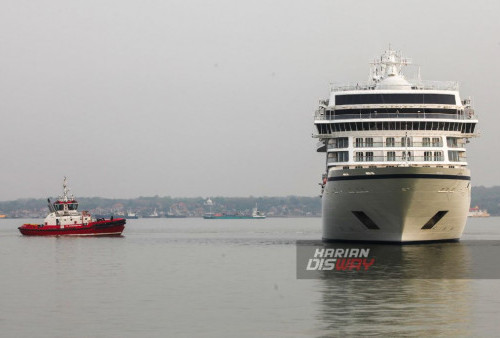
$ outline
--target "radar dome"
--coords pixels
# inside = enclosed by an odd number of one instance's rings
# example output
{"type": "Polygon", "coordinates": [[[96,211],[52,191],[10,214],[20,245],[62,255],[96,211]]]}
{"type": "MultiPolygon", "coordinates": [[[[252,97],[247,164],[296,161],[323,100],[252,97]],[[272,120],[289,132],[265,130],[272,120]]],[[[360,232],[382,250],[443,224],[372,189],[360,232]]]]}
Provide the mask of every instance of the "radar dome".
{"type": "Polygon", "coordinates": [[[404,77],[396,75],[397,76],[388,76],[376,84],[376,89],[402,90],[407,90],[411,89],[412,86],[404,77]]]}

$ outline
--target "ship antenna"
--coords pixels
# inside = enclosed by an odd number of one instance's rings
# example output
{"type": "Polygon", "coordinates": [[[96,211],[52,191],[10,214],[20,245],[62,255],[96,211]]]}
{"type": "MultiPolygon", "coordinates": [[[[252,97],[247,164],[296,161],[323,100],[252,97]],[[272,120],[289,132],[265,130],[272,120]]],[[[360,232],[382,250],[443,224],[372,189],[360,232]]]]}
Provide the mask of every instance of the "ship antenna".
{"type": "Polygon", "coordinates": [[[68,196],[69,188],[67,186],[67,178],[68,177],[64,176],[63,185],[63,198],[66,202],[68,200],[68,196]]]}

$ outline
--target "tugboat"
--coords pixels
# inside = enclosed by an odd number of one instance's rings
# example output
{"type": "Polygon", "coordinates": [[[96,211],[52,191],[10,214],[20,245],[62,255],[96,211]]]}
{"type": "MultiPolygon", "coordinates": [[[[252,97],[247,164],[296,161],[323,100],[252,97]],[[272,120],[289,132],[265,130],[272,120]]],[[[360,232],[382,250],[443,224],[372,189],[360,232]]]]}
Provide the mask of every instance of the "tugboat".
{"type": "Polygon", "coordinates": [[[477,207],[471,208],[469,210],[468,217],[490,217],[490,215],[486,209],[480,209],[479,206],[475,206],[477,207]]]}
{"type": "Polygon", "coordinates": [[[68,196],[69,190],[67,186],[65,177],[63,183],[63,196],[60,197],[52,204],[48,198],[48,207],[50,212],[46,217],[43,224],[24,224],[18,228],[23,235],[30,236],[61,236],[66,235],[79,236],[120,236],[124,229],[126,220],[122,218],[112,218],[108,219],[100,218],[95,218],[87,211],[78,212],[78,203],[72,195],[68,196]]]}

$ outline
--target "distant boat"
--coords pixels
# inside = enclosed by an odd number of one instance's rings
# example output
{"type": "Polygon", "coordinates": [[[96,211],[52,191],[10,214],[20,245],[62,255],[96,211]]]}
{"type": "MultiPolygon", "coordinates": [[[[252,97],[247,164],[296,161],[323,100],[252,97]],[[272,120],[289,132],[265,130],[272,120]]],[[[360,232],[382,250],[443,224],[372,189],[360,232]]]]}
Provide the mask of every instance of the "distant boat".
{"type": "Polygon", "coordinates": [[[167,218],[185,218],[188,216],[181,214],[175,214],[171,212],[169,212],[164,216],[167,218]]]}
{"type": "Polygon", "coordinates": [[[186,218],[186,215],[178,211],[180,210],[177,209],[177,205],[172,206],[174,207],[171,206],[169,210],[170,211],[165,214],[166,219],[167,218],[186,218]]]}
{"type": "Polygon", "coordinates": [[[490,215],[486,209],[481,210],[477,205],[476,207],[472,208],[469,209],[468,217],[490,217],[490,215]]]}
{"type": "Polygon", "coordinates": [[[251,215],[234,214],[216,213],[207,213],[202,217],[205,219],[250,219],[255,218],[251,215]]]}
{"type": "Polygon", "coordinates": [[[125,216],[126,219],[138,219],[138,218],[137,214],[129,210],[125,216]]]}
{"type": "Polygon", "coordinates": [[[215,213],[210,212],[205,214],[203,217],[205,219],[265,219],[266,217],[264,214],[259,211],[258,212],[257,205],[253,210],[251,215],[247,215],[239,213],[235,214],[215,213]]]}
{"type": "Polygon", "coordinates": [[[252,214],[252,218],[259,219],[264,219],[267,217],[260,211],[258,211],[257,206],[253,209],[252,214]]]}
{"type": "Polygon", "coordinates": [[[159,214],[157,212],[156,207],[153,212],[154,213],[152,213],[148,215],[142,217],[144,218],[160,218],[159,214]]]}

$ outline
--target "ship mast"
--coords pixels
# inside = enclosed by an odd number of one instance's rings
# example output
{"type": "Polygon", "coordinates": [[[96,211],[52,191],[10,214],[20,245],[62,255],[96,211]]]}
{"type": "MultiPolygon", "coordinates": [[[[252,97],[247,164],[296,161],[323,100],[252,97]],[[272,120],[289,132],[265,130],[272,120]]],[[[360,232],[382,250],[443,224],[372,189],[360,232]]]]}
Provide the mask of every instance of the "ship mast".
{"type": "Polygon", "coordinates": [[[375,59],[371,64],[370,75],[369,83],[376,84],[387,77],[398,76],[404,77],[402,71],[403,67],[407,66],[412,64],[412,60],[403,56],[401,52],[393,50],[389,46],[389,49],[382,54],[379,59],[375,59]]]}
{"type": "Polygon", "coordinates": [[[66,201],[66,202],[70,200],[70,199],[72,200],[75,198],[71,195],[70,197],[68,194],[70,190],[67,185],[67,178],[68,177],[64,176],[63,183],[63,196],[61,197],[60,198],[61,201],[66,201]]]}

